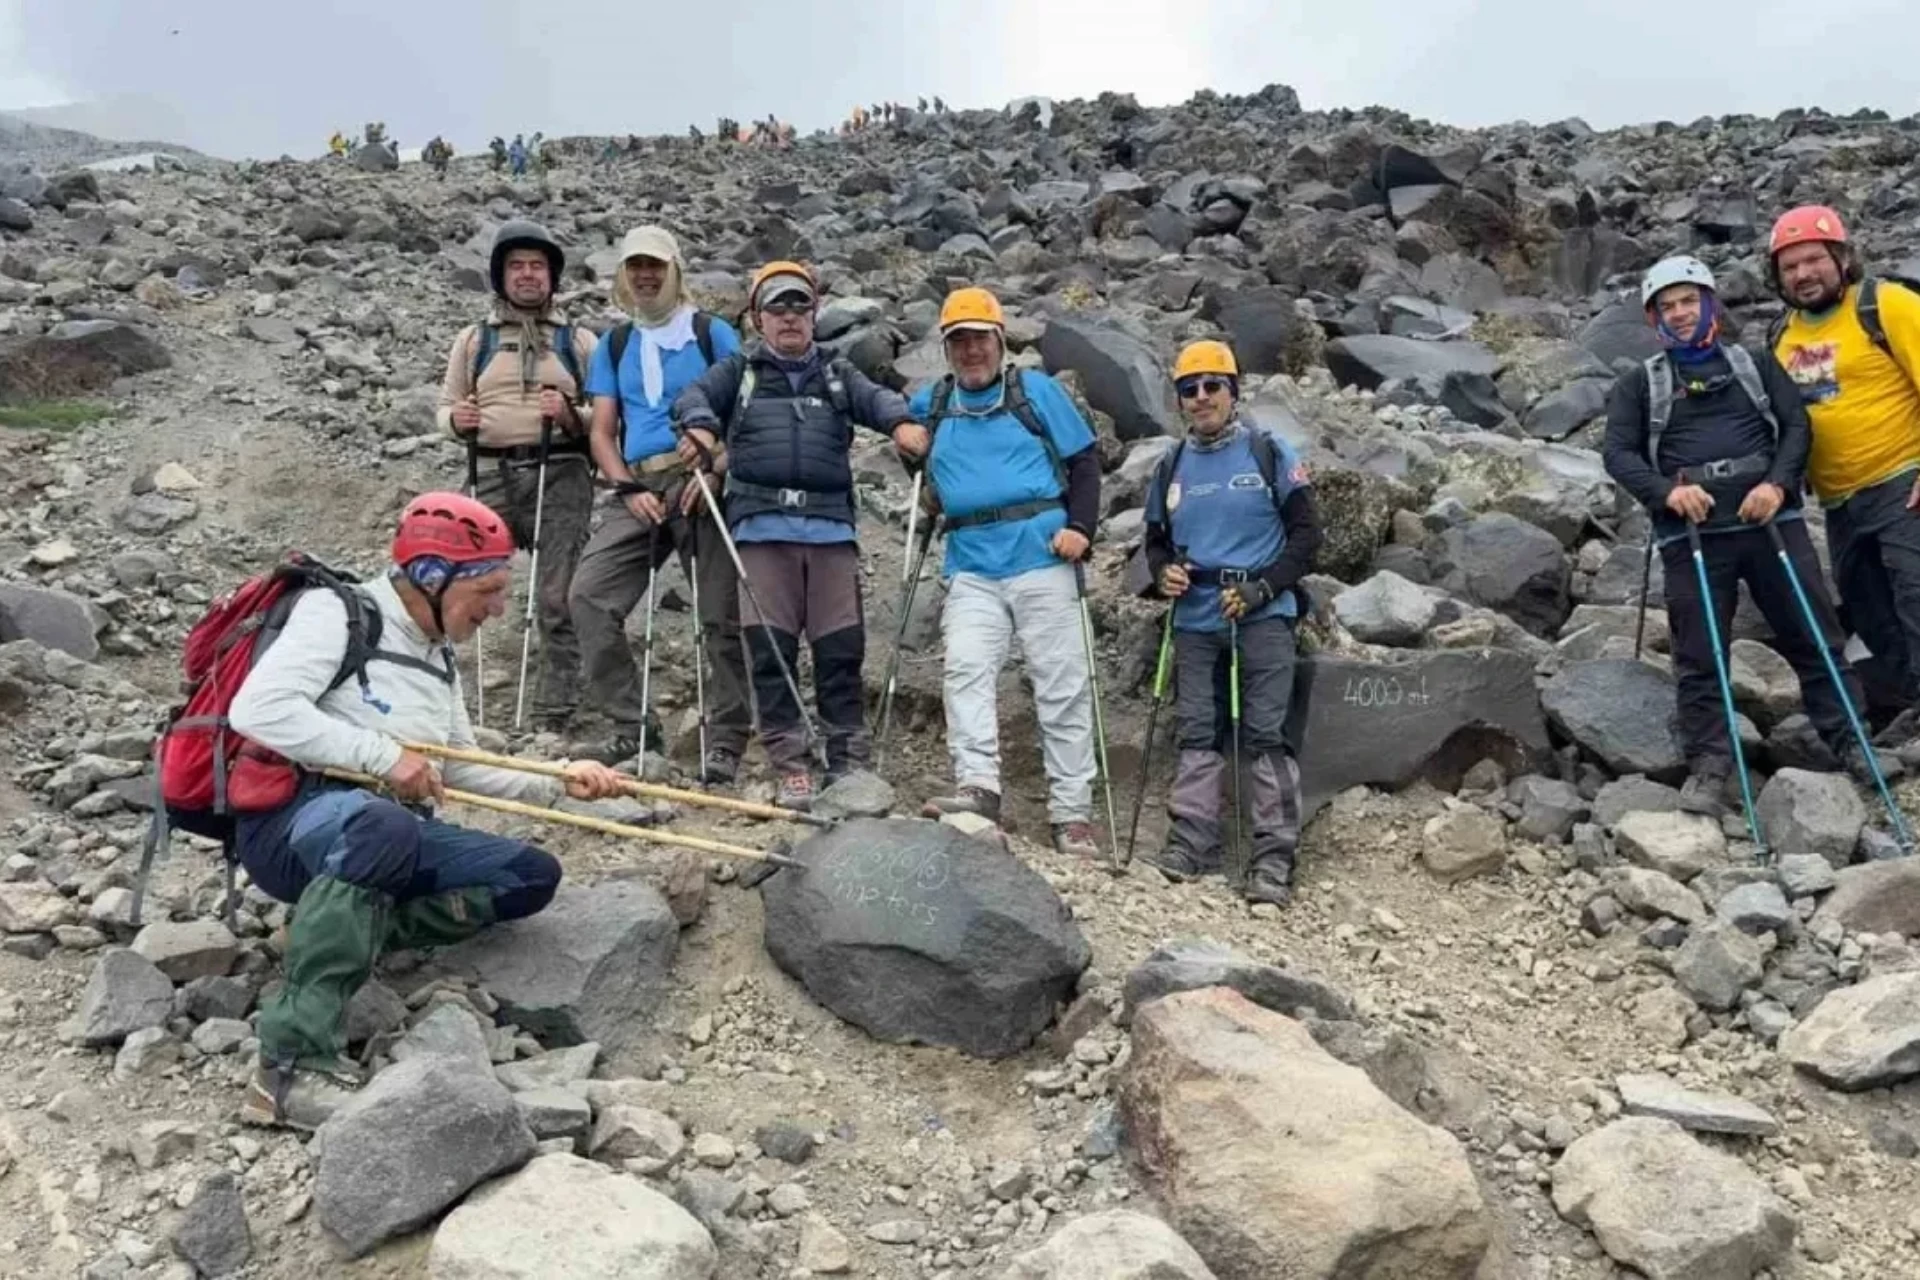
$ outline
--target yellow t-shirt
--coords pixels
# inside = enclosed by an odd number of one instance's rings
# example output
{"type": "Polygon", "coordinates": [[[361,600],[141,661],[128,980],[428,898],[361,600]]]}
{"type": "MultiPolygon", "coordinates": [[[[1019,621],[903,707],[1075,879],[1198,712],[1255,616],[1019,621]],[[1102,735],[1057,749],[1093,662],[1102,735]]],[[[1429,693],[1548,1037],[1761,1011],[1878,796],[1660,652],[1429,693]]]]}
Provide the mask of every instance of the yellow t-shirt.
{"type": "Polygon", "coordinates": [[[1878,288],[1879,317],[1898,360],[1874,344],[1857,317],[1858,285],[1850,287],[1842,301],[1816,322],[1799,310],[1793,311],[1775,349],[1775,356],[1799,388],[1813,428],[1807,480],[1824,505],[1835,505],[1862,490],[1920,465],[1920,391],[1905,369],[1920,371],[1920,296],[1898,285],[1883,284],[1878,288]]]}

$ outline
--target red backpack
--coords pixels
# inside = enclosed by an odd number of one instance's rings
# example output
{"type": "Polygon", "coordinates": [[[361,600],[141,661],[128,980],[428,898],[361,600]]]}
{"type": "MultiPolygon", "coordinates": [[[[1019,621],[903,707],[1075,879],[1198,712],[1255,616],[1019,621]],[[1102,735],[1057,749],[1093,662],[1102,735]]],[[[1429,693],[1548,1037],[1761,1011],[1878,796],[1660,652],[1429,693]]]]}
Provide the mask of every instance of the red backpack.
{"type": "Polygon", "coordinates": [[[291,801],[300,786],[301,772],[292,762],[233,731],[229,718],[231,706],[249,672],[284,629],[297,600],[308,590],[325,587],[341,600],[347,615],[348,644],[340,667],[326,689],[330,693],[352,677],[367,691],[366,666],[377,651],[382,619],[353,576],[333,570],[303,553],[294,552],[281,564],[251,579],[212,604],[188,634],[183,651],[185,702],[173,711],[154,748],[157,789],[153,818],[136,885],[132,920],[137,924],[151,863],[168,842],[171,825],[223,842],[227,851],[230,886],[234,815],[269,810],[291,801]]]}

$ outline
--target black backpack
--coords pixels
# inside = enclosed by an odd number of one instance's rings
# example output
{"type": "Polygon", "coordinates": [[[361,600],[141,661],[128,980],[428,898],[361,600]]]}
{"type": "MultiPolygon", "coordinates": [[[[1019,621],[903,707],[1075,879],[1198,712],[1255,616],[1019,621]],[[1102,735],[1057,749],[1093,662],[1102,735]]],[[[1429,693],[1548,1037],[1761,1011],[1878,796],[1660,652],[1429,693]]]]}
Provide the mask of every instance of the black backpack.
{"type": "MultiPolygon", "coordinates": [[[[1855,300],[1856,318],[1873,343],[1905,369],[1905,365],[1892,347],[1880,315],[1879,289],[1882,284],[1890,283],[1916,294],[1920,294],[1920,281],[1900,274],[1880,277],[1869,276],[1862,279],[1855,300]]],[[[1770,353],[1776,351],[1787,325],[1791,311],[1776,318],[1768,329],[1767,348],[1770,353]]],[[[1915,376],[1912,370],[1906,370],[1910,379],[1915,376]]]]}
{"type": "MultiPolygon", "coordinates": [[[[1064,460],[1027,394],[1020,369],[1008,368],[1003,375],[1004,393],[1003,408],[1040,442],[1046,453],[1063,501],[1067,491],[1066,470],[1064,460]]],[[[928,457],[931,457],[933,442],[942,421],[952,415],[949,408],[956,386],[956,379],[949,373],[937,383],[934,389],[925,425],[929,433],[928,457]]]]}
{"type": "MultiPolygon", "coordinates": [[[[617,324],[608,332],[606,340],[609,346],[610,366],[613,372],[616,390],[615,399],[618,411],[624,416],[623,403],[618,393],[622,357],[635,327],[630,319],[617,324]]],[[[713,315],[704,311],[696,311],[693,321],[696,342],[706,365],[710,368],[717,362],[712,334],[713,315]]]]}

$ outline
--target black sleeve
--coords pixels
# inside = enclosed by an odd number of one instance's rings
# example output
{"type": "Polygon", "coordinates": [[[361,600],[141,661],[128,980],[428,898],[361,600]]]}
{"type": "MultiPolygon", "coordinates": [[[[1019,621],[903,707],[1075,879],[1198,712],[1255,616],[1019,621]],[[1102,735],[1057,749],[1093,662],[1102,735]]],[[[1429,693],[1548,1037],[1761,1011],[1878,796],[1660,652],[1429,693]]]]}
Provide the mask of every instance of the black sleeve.
{"type": "Polygon", "coordinates": [[[724,437],[724,429],[733,412],[733,408],[747,365],[743,355],[735,353],[704,371],[696,380],[686,386],[675,400],[669,417],[677,436],[690,427],[698,427],[711,431],[717,438],[724,437]]]}
{"type": "Polygon", "coordinates": [[[1145,522],[1142,550],[1150,576],[1149,586],[1141,595],[1147,599],[1162,599],[1158,584],[1163,570],[1179,558],[1171,536],[1171,524],[1159,495],[1168,465],[1163,460],[1148,478],[1144,508],[1145,522]]]}
{"type": "Polygon", "coordinates": [[[1636,368],[1619,376],[1609,395],[1603,455],[1604,466],[1608,474],[1649,510],[1661,510],[1674,485],[1653,467],[1646,455],[1649,404],[1645,372],[1636,368]]]}
{"type": "Polygon", "coordinates": [[[1080,533],[1091,541],[1098,526],[1101,479],[1097,446],[1091,446],[1064,460],[1066,483],[1065,503],[1068,515],[1068,527],[1080,533]]]}
{"type": "Polygon", "coordinates": [[[1299,582],[1312,568],[1313,560],[1324,540],[1324,534],[1311,488],[1303,486],[1292,490],[1281,506],[1280,513],[1286,537],[1280,556],[1261,571],[1260,576],[1276,597],[1299,582]]]}
{"type": "Polygon", "coordinates": [[[1772,411],[1779,425],[1779,438],[1776,445],[1773,465],[1766,480],[1779,486],[1790,499],[1801,494],[1811,442],[1810,420],[1800,396],[1799,389],[1771,352],[1763,351],[1754,356],[1768,394],[1772,411]]]}

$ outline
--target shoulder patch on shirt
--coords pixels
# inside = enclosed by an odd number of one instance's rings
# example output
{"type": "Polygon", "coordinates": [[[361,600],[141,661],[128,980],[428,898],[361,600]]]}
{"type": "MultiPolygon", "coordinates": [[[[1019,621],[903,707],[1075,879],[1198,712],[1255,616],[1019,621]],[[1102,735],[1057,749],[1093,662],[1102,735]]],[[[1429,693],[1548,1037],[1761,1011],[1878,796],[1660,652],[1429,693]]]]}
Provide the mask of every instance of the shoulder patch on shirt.
{"type": "Polygon", "coordinates": [[[1266,488],[1265,480],[1258,470],[1235,474],[1228,483],[1231,488],[1245,490],[1266,488]]]}

